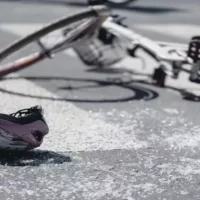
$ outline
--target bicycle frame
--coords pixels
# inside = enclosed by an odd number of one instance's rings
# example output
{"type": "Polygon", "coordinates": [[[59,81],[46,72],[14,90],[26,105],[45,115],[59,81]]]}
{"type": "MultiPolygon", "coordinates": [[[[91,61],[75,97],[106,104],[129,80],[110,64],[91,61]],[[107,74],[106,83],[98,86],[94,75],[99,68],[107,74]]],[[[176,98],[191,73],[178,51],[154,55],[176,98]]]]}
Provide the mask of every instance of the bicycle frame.
{"type": "Polygon", "coordinates": [[[192,64],[193,63],[191,59],[187,56],[187,45],[175,43],[170,43],[159,41],[154,41],[139,34],[127,28],[114,23],[112,17],[111,17],[105,21],[102,25],[102,27],[109,31],[111,33],[115,35],[124,39],[128,40],[134,45],[136,45],[144,50],[150,54],[158,61],[176,62],[177,61],[185,63],[192,64]]]}

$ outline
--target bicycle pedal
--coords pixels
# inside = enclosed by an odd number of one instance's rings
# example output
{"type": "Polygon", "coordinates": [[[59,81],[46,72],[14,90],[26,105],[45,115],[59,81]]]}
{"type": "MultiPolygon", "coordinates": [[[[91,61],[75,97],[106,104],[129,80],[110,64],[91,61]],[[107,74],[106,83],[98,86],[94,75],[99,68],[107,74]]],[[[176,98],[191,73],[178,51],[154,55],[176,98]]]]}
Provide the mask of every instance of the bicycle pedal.
{"type": "Polygon", "coordinates": [[[189,44],[188,53],[188,57],[190,57],[193,61],[195,63],[198,61],[200,61],[200,36],[196,36],[192,37],[192,38],[189,44]]]}
{"type": "Polygon", "coordinates": [[[159,67],[155,69],[153,74],[152,77],[153,80],[155,84],[161,87],[165,87],[165,83],[166,75],[167,75],[163,69],[162,67],[159,67]]]}

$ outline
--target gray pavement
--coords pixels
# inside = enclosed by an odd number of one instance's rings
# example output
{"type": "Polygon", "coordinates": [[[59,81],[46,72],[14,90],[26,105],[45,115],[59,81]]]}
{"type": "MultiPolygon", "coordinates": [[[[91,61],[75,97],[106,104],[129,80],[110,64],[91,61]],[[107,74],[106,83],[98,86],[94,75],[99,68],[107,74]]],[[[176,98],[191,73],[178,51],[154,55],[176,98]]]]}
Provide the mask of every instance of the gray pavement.
{"type": "MultiPolygon", "coordinates": [[[[5,112],[33,103],[41,103],[46,109],[47,116],[51,129],[49,139],[40,150],[24,153],[16,153],[2,152],[0,156],[1,170],[0,199],[11,200],[27,199],[34,200],[38,199],[51,200],[104,200],[163,199],[190,199],[199,200],[200,159],[199,155],[200,131],[198,101],[184,99],[179,90],[179,82],[171,84],[173,88],[160,89],[141,81],[147,79],[143,77],[138,80],[138,76],[133,74],[131,78],[111,70],[106,73],[90,70],[77,59],[65,54],[60,54],[55,59],[45,61],[19,73],[19,77],[14,80],[1,81],[0,87],[1,109],[5,112]],[[120,77],[123,83],[119,84],[110,81],[120,77]],[[52,100],[50,95],[56,95],[56,99],[52,100]],[[32,77],[24,80],[26,76],[32,77]],[[44,77],[36,79],[34,77],[44,77]]],[[[127,8],[116,8],[115,11],[128,17],[126,22],[133,28],[154,39],[183,42],[187,41],[180,32],[180,37],[167,34],[139,28],[138,24],[167,24],[182,24],[199,25],[199,17],[198,8],[200,4],[197,0],[187,1],[174,1],[142,0],[127,8]]],[[[14,2],[1,1],[0,6],[0,46],[6,45],[20,36],[15,33],[26,31],[23,27],[19,30],[11,31],[11,29],[20,29],[20,24],[46,23],[62,16],[84,8],[81,4],[77,6],[63,3],[53,4],[14,2]],[[1,24],[18,24],[17,28],[6,28],[1,28],[1,24]]],[[[154,66],[155,64],[147,58],[148,64],[154,66]]],[[[186,79],[184,85],[191,87],[186,79]]]]}

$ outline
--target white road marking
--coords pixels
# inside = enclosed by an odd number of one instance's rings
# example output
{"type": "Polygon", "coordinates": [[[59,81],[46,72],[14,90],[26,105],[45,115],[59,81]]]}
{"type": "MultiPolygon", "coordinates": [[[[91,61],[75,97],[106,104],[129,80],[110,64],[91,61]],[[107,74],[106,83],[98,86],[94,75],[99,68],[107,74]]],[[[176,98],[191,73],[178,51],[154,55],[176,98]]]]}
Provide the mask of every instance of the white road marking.
{"type": "MultiPolygon", "coordinates": [[[[148,146],[148,143],[143,141],[138,140],[137,135],[138,128],[136,123],[132,122],[131,126],[120,127],[120,125],[108,123],[102,119],[97,118],[93,113],[87,112],[78,108],[71,103],[67,102],[51,101],[43,99],[38,99],[18,96],[5,93],[0,93],[1,102],[0,107],[1,112],[9,113],[19,109],[39,104],[43,106],[46,111],[46,117],[50,127],[51,132],[40,149],[44,149],[58,151],[80,151],[101,150],[124,149],[142,148],[148,146]]],[[[0,83],[0,88],[22,93],[33,95],[39,95],[48,96],[51,98],[59,97],[33,83],[23,79],[20,80],[4,81],[0,83]]],[[[0,25],[0,29],[2,29],[17,35],[18,36],[24,36],[33,31],[41,27],[42,25],[37,24],[25,26],[25,24],[21,25],[3,24],[5,25],[0,25]]],[[[118,64],[118,67],[123,67],[135,70],[137,65],[137,70],[144,73],[152,71],[155,64],[153,61],[146,57],[145,58],[148,65],[147,69],[142,69],[140,61],[127,58],[122,62],[118,64]]],[[[191,83],[187,81],[187,74],[182,73],[179,80],[174,80],[168,78],[167,84],[176,87],[188,87],[198,89],[200,89],[199,85],[191,83]]],[[[74,56],[71,50],[70,54],[74,56]]]]}
{"type": "MultiPolygon", "coordinates": [[[[169,34],[180,37],[189,37],[196,34],[200,31],[200,26],[192,25],[186,25],[170,24],[166,25],[159,24],[155,25],[135,25],[141,28],[154,30],[159,32],[163,34],[169,34]]],[[[32,33],[32,32],[41,28],[45,25],[40,23],[28,24],[6,23],[8,24],[0,24],[0,29],[7,31],[21,37],[25,36],[28,34],[32,33]]],[[[146,57],[145,58],[145,63],[149,66],[144,69],[140,60],[134,60],[131,58],[127,58],[115,66],[126,68],[130,70],[132,69],[139,72],[148,74],[151,73],[154,68],[157,67],[155,62],[154,62],[150,59],[146,57]]],[[[186,87],[192,88],[197,91],[196,89],[200,89],[200,88],[199,84],[192,83],[188,81],[188,74],[184,73],[181,73],[180,77],[178,80],[174,80],[170,78],[167,79],[167,85],[174,87],[183,88],[188,88],[186,87]]],[[[64,53],[73,57],[77,55],[75,53],[72,49],[67,49],[64,53]]]]}
{"type": "MultiPolygon", "coordinates": [[[[100,150],[123,149],[131,149],[144,147],[148,143],[137,140],[137,124],[133,124],[129,127],[120,127],[120,125],[108,123],[101,119],[99,119],[92,113],[80,109],[73,105],[72,103],[66,102],[53,101],[42,99],[23,97],[0,92],[0,96],[1,100],[0,111],[4,113],[8,113],[16,111],[16,110],[32,106],[38,104],[43,106],[46,112],[45,115],[50,128],[50,133],[41,147],[43,149],[58,151],[81,151],[100,150]]],[[[45,89],[40,87],[29,81],[22,79],[18,80],[1,81],[0,89],[33,95],[39,96],[41,95],[56,99],[58,97],[45,89]]]]}
{"type": "Polygon", "coordinates": [[[29,24],[23,23],[9,23],[5,24],[0,24],[0,29],[9,32],[7,33],[12,33],[18,36],[22,37],[32,33],[37,30],[38,30],[44,26],[46,24],[36,23],[29,24]]]}
{"type": "Polygon", "coordinates": [[[192,36],[199,35],[200,33],[200,26],[196,25],[186,24],[151,24],[136,24],[135,27],[145,30],[149,30],[152,31],[166,35],[168,35],[184,39],[190,40],[192,36]]]}

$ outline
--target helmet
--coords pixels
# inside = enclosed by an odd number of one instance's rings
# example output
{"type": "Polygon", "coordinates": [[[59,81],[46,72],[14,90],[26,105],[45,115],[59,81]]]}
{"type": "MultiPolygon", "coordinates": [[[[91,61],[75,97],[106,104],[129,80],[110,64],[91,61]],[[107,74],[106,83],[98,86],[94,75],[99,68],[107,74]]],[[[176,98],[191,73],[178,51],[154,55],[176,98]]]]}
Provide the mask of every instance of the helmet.
{"type": "Polygon", "coordinates": [[[34,107],[23,109],[9,115],[5,114],[0,114],[0,149],[19,150],[27,150],[32,149],[38,147],[42,144],[44,136],[48,134],[49,130],[48,126],[43,116],[43,110],[41,106],[34,106],[34,107]]]}

